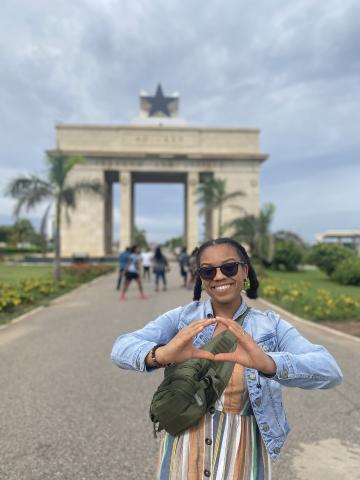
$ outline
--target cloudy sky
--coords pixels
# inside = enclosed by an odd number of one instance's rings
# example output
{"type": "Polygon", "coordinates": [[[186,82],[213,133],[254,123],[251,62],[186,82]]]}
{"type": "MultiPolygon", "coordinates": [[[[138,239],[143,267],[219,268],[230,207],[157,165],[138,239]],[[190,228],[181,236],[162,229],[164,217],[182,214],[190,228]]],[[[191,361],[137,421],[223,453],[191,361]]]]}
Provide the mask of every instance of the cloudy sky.
{"type": "MultiPolygon", "coordinates": [[[[359,229],[360,147],[360,3],[356,0],[299,1],[189,0],[2,0],[0,22],[0,223],[12,223],[13,202],[3,196],[3,189],[10,178],[24,172],[44,173],[44,151],[55,145],[54,123],[127,124],[138,114],[138,93],[143,89],[152,94],[160,80],[167,95],[179,91],[182,117],[193,125],[261,128],[261,148],[271,156],[263,165],[261,177],[261,203],[273,202],[277,207],[272,230],[285,229],[293,230],[310,242],[314,241],[314,234],[328,229],[359,229]]],[[[157,203],[163,196],[167,206],[160,217],[153,200],[154,187],[137,187],[136,223],[147,230],[154,241],[181,234],[181,187],[165,186],[157,192],[157,203]]],[[[29,216],[37,224],[42,208],[29,216]]]]}

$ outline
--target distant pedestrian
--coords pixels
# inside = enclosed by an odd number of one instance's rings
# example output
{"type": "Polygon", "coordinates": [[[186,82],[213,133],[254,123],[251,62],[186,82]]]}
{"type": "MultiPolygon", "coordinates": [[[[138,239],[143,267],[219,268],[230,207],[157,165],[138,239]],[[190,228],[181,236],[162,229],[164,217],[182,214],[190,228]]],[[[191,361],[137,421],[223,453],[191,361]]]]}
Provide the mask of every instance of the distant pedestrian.
{"type": "Polygon", "coordinates": [[[117,281],[116,290],[120,290],[121,285],[122,281],[122,277],[123,277],[126,266],[127,266],[130,254],[130,247],[127,247],[124,251],[119,254],[118,262],[119,268],[118,278],[117,281]]]}
{"type": "Polygon", "coordinates": [[[146,277],[149,281],[151,277],[150,272],[153,256],[154,255],[152,251],[151,251],[148,247],[146,251],[141,253],[142,262],[143,270],[143,278],[146,279],[146,277]]]}
{"type": "Polygon", "coordinates": [[[166,273],[168,270],[168,262],[166,257],[162,253],[160,247],[157,247],[154,254],[153,263],[153,271],[155,275],[155,291],[159,291],[159,282],[161,278],[164,292],[167,288],[166,273]]]}
{"type": "Polygon", "coordinates": [[[120,299],[123,300],[127,300],[126,293],[131,282],[133,279],[137,282],[140,294],[140,298],[145,299],[147,298],[143,291],[143,288],[141,280],[140,273],[141,249],[137,246],[132,246],[127,265],[125,268],[125,282],[120,299]]]}
{"type": "Polygon", "coordinates": [[[186,247],[182,247],[181,251],[178,258],[180,269],[180,273],[183,279],[183,286],[186,287],[187,285],[187,278],[190,264],[189,263],[190,258],[188,254],[187,255],[186,247]]]}

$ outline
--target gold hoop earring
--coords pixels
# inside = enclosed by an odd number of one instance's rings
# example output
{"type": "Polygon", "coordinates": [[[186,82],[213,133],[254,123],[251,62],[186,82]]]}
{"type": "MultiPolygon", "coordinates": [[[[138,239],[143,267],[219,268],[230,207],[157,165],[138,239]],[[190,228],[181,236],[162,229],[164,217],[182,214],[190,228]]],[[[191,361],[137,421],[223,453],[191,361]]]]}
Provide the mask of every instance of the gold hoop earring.
{"type": "Polygon", "coordinates": [[[244,280],[243,289],[246,290],[250,287],[250,283],[248,278],[247,278],[245,279],[244,280]]]}

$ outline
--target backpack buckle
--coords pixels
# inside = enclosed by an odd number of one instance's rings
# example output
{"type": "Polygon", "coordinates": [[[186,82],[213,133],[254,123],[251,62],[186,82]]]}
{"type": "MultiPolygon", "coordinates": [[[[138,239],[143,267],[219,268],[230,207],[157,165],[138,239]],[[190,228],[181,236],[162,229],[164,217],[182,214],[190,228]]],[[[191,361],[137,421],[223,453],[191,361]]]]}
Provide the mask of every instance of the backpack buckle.
{"type": "Polygon", "coordinates": [[[199,395],[197,391],[194,395],[195,400],[199,407],[202,407],[204,403],[203,402],[200,395],[199,395]]]}

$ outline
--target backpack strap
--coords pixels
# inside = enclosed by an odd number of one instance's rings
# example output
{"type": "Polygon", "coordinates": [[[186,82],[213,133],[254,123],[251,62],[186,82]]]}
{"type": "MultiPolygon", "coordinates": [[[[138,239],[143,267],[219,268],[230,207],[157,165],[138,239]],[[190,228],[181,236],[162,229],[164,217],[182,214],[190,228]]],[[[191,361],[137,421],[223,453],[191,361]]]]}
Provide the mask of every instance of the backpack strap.
{"type": "MultiPolygon", "coordinates": [[[[220,398],[228,383],[232,374],[235,365],[234,362],[216,362],[208,360],[204,361],[208,363],[208,370],[205,377],[201,380],[210,383],[212,383],[213,387],[216,392],[217,397],[213,403],[220,398]],[[222,388],[215,388],[215,383],[211,379],[216,377],[222,379],[222,388]]],[[[217,335],[205,345],[201,348],[207,351],[209,351],[215,354],[225,352],[231,352],[236,349],[237,339],[230,331],[225,331],[217,335]]],[[[245,311],[236,320],[241,326],[250,309],[248,306],[245,311]]],[[[197,399],[196,394],[194,399],[197,399]]],[[[211,405],[208,405],[209,408],[211,405]]]]}
{"type": "MultiPolygon", "coordinates": [[[[230,332],[227,330],[214,337],[207,343],[200,348],[215,354],[223,352],[231,352],[233,348],[236,344],[236,337],[230,332]]],[[[234,320],[242,326],[244,320],[250,309],[248,306],[246,309],[239,317],[234,320]]]]}

